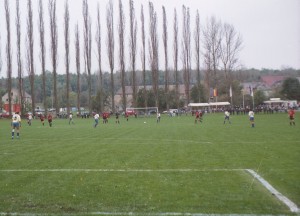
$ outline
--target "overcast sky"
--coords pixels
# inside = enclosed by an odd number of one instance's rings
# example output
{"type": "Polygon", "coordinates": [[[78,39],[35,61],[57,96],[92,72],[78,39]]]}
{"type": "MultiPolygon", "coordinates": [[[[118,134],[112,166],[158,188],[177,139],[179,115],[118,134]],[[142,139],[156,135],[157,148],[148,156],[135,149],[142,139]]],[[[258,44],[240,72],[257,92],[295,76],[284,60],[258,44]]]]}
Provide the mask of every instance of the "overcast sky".
{"type": "MultiPolygon", "coordinates": [[[[160,47],[163,47],[161,30],[162,28],[162,6],[164,5],[167,13],[168,27],[169,64],[171,69],[173,64],[172,54],[173,38],[172,31],[173,25],[174,8],[176,8],[179,19],[179,27],[182,27],[182,4],[190,8],[191,20],[191,31],[193,34],[194,28],[196,10],[199,10],[201,26],[204,26],[208,18],[215,16],[217,20],[228,23],[233,25],[243,38],[243,48],[240,54],[240,63],[242,67],[249,68],[257,68],[280,69],[288,67],[300,69],[300,0],[162,0],[152,0],[156,11],[158,15],[158,30],[160,47]]],[[[92,68],[93,72],[97,70],[97,61],[95,55],[95,39],[96,16],[97,2],[100,6],[102,33],[102,66],[104,70],[109,70],[108,61],[105,42],[106,42],[106,24],[105,19],[108,0],[88,0],[90,14],[92,19],[93,53],[92,68]]],[[[82,40],[82,0],[69,0],[70,20],[71,72],[75,72],[74,32],[75,24],[79,22],[82,40]]],[[[59,57],[58,70],[60,74],[65,73],[64,56],[64,40],[63,21],[65,0],[57,0],[58,42],[58,53],[59,57]]],[[[0,0],[0,19],[1,53],[3,66],[0,76],[6,77],[6,54],[5,50],[7,34],[6,29],[6,21],[4,7],[4,0],[0,0]]],[[[40,73],[39,45],[38,18],[38,0],[32,0],[34,17],[35,65],[36,73],[40,73]]],[[[11,35],[13,59],[13,71],[14,77],[17,73],[16,60],[16,55],[15,0],[9,0],[11,20],[11,35]]],[[[138,24],[138,53],[140,53],[141,42],[140,29],[140,11],[141,5],[143,5],[146,22],[146,31],[148,31],[148,18],[149,10],[148,5],[149,1],[143,0],[134,0],[136,17],[138,24]]],[[[23,64],[25,67],[25,62],[27,5],[27,0],[20,0],[20,4],[22,25],[22,48],[23,64]]],[[[114,0],[115,49],[115,71],[119,68],[117,39],[118,9],[118,0],[114,0]]],[[[49,34],[48,5],[48,0],[43,0],[44,6],[46,34],[49,34]]],[[[46,68],[51,71],[52,69],[50,58],[50,39],[46,35],[47,59],[47,63],[46,68]]],[[[124,0],[123,4],[125,16],[128,21],[129,18],[129,0],[124,0]]],[[[160,68],[164,68],[164,56],[161,48],[159,61],[160,68]]],[[[126,47],[128,47],[129,27],[127,23],[125,27],[126,41],[126,47]]],[[[137,61],[137,68],[141,69],[140,58],[138,54],[137,61]]],[[[83,55],[82,53],[81,67],[84,71],[83,55]]],[[[182,32],[180,30],[179,35],[181,39],[182,32]]],[[[81,43],[81,51],[83,51],[82,41],[81,43]]],[[[24,69],[24,75],[28,74],[24,69]]],[[[129,52],[126,52],[127,58],[129,52]]],[[[128,68],[128,62],[126,68],[128,68]]]]}

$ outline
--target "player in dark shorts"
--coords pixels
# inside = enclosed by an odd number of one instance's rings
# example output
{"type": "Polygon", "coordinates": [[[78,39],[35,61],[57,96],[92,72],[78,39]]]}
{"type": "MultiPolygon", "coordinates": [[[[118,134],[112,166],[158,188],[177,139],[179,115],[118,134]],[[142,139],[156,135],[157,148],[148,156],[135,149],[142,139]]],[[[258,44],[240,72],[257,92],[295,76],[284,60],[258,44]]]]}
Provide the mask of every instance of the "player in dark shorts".
{"type": "Polygon", "coordinates": [[[196,110],[195,117],[195,123],[196,125],[197,121],[200,121],[200,113],[197,111],[196,110]]]}
{"type": "Polygon", "coordinates": [[[103,124],[104,124],[108,123],[108,114],[107,113],[103,113],[102,116],[103,120],[103,124]]]}
{"type": "Polygon", "coordinates": [[[50,127],[52,127],[52,115],[50,114],[48,114],[48,118],[47,116],[48,122],[50,127]]]}
{"type": "Polygon", "coordinates": [[[199,119],[200,123],[202,123],[203,117],[203,112],[201,110],[199,114],[199,119]]]}
{"type": "Polygon", "coordinates": [[[116,123],[120,124],[119,117],[119,113],[117,111],[116,113],[116,123]]]}
{"type": "Polygon", "coordinates": [[[45,118],[43,114],[40,115],[40,120],[43,126],[44,126],[44,122],[45,118]]]}

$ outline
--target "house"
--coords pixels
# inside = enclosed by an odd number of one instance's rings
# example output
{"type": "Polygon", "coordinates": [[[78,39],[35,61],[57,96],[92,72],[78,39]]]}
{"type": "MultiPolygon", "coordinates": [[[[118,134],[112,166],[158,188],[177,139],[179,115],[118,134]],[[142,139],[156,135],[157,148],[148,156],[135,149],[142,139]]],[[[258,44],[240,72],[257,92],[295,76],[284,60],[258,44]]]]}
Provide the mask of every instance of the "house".
{"type": "MultiPolygon", "coordinates": [[[[133,96],[132,86],[125,86],[125,91],[127,102],[127,106],[130,107],[132,106],[132,94],[133,96]]],[[[116,106],[122,106],[122,97],[123,93],[122,92],[122,88],[120,88],[116,93],[114,98],[116,106]]],[[[178,86],[179,90],[179,97],[180,99],[184,99],[185,97],[185,87],[184,85],[180,85],[178,86]]],[[[169,85],[169,89],[170,91],[174,90],[176,86],[174,85],[169,85]]],[[[137,92],[140,90],[144,88],[144,86],[137,86],[137,92]]],[[[152,89],[152,85],[147,85],[146,88],[146,90],[148,90],[152,89]]],[[[164,89],[166,87],[163,85],[159,85],[158,88],[160,88],[164,89]]]]}
{"type": "MultiPolygon", "coordinates": [[[[19,90],[16,88],[12,88],[11,91],[11,111],[14,112],[20,112],[21,110],[21,98],[19,94],[19,90]]],[[[3,109],[7,112],[9,112],[9,106],[8,91],[2,98],[3,109]]],[[[24,105],[27,104],[31,104],[32,102],[32,100],[31,95],[30,95],[26,92],[24,92],[24,96],[23,97],[24,101],[24,105]]]]}
{"type": "Polygon", "coordinates": [[[286,76],[276,75],[267,75],[265,76],[261,76],[261,82],[265,84],[267,88],[270,88],[275,87],[279,85],[287,78],[286,76]]]}

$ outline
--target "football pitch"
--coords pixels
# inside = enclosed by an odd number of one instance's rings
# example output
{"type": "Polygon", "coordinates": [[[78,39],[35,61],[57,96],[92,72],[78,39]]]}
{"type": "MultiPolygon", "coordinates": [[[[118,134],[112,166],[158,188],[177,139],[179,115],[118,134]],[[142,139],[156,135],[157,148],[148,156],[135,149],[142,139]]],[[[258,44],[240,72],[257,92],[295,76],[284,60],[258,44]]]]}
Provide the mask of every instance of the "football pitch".
{"type": "Polygon", "coordinates": [[[139,215],[168,216],[187,215],[191,216],[218,215],[300,215],[300,122],[297,118],[300,113],[296,113],[296,126],[290,126],[287,114],[279,113],[277,114],[256,114],[255,119],[255,128],[251,128],[247,115],[231,115],[231,124],[223,124],[223,114],[206,114],[202,123],[195,124],[193,116],[170,117],[162,114],[161,123],[156,123],[156,118],[129,118],[128,122],[121,116],[120,124],[116,124],[114,116],[110,118],[108,124],[99,123],[97,128],[93,127],[94,122],[93,118],[86,119],[74,118],[75,125],[69,125],[67,119],[54,119],[53,127],[49,127],[46,121],[44,127],[39,120],[34,120],[30,127],[22,120],[21,135],[19,139],[11,139],[10,120],[0,119],[0,215],[139,215]]]}

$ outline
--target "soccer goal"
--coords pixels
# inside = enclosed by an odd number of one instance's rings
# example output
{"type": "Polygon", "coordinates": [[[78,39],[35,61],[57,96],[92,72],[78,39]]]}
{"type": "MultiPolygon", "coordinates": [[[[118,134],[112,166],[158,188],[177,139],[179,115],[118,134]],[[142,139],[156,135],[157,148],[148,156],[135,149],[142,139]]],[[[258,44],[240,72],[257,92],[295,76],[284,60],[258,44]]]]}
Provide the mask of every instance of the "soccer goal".
{"type": "Polygon", "coordinates": [[[137,117],[145,117],[156,116],[156,115],[158,112],[158,107],[137,107],[139,108],[129,107],[131,108],[126,108],[126,113],[129,115],[133,115],[137,117]]]}

